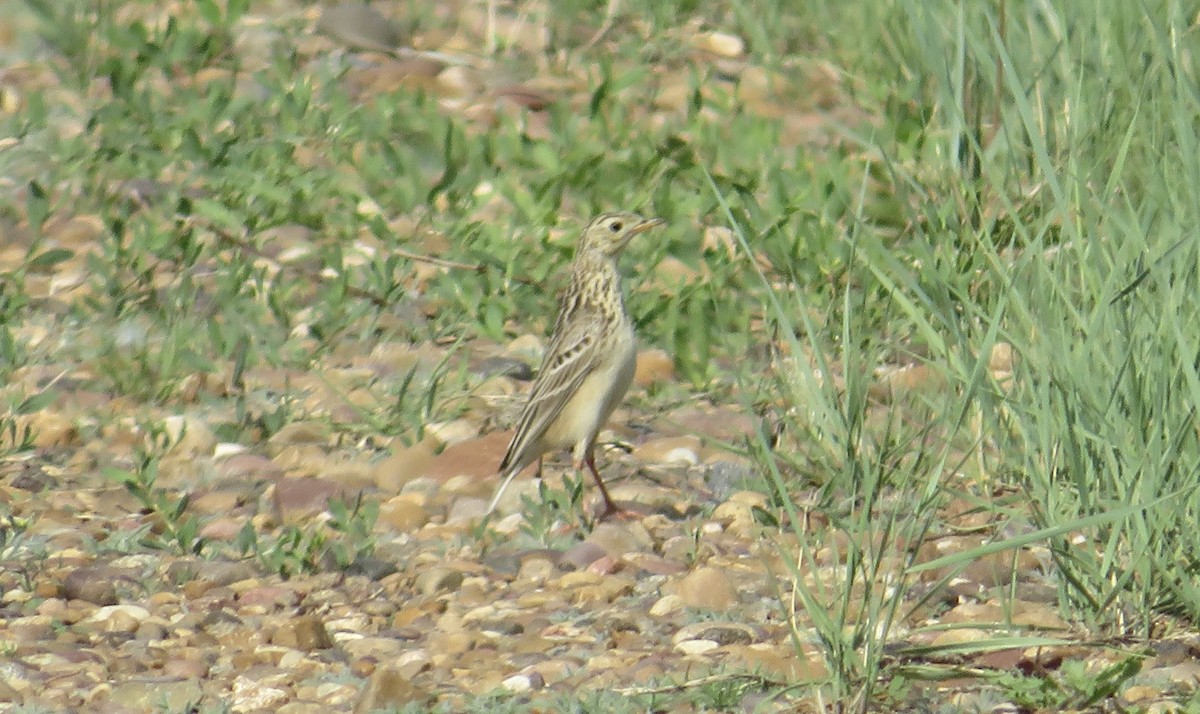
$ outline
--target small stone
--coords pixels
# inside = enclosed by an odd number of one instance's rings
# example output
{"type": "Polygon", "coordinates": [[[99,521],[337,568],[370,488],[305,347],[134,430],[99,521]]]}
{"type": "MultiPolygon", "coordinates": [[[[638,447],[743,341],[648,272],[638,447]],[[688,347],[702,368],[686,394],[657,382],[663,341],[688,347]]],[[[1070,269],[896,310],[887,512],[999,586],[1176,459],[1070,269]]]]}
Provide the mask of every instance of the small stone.
{"type": "Polygon", "coordinates": [[[104,221],[99,215],[87,215],[75,216],[61,222],[48,223],[44,230],[48,236],[65,247],[72,248],[81,248],[91,246],[104,230],[104,221]]]}
{"type": "Polygon", "coordinates": [[[294,618],[277,629],[275,635],[271,638],[273,643],[304,651],[312,651],[332,648],[334,643],[321,619],[312,615],[304,615],[294,618]]]}
{"type": "Polygon", "coordinates": [[[531,334],[527,334],[516,338],[507,345],[507,352],[522,358],[531,363],[540,363],[545,350],[545,344],[541,337],[531,334]]]}
{"type": "Polygon", "coordinates": [[[62,597],[67,600],[77,599],[103,606],[117,605],[118,599],[114,582],[115,574],[114,570],[105,566],[85,566],[71,571],[64,580],[62,584],[62,597]]]}
{"type": "Polygon", "coordinates": [[[145,642],[154,642],[166,639],[168,635],[165,627],[157,622],[144,622],[135,630],[134,639],[145,642]]]}
{"type": "MultiPolygon", "coordinates": [[[[571,600],[576,604],[601,603],[611,603],[620,598],[632,594],[634,590],[634,584],[632,580],[623,577],[597,574],[602,578],[599,582],[589,585],[584,585],[576,589],[571,600]]],[[[589,574],[593,574],[593,571],[585,571],[589,574]]]]}
{"type": "Polygon", "coordinates": [[[368,682],[354,710],[355,714],[365,714],[376,711],[400,710],[413,703],[423,703],[429,701],[429,696],[424,690],[414,685],[396,666],[387,666],[376,670],[368,682]]]}
{"type": "Polygon", "coordinates": [[[877,370],[876,381],[868,387],[868,392],[872,397],[884,402],[910,395],[929,395],[943,391],[947,386],[946,378],[943,373],[925,364],[913,364],[901,366],[887,366],[877,370]]]}
{"type": "Polygon", "coordinates": [[[102,607],[97,611],[87,621],[100,624],[105,632],[132,633],[136,631],[142,622],[151,616],[149,611],[139,606],[131,605],[114,605],[102,607]]]}
{"type": "Polygon", "coordinates": [[[203,515],[221,515],[229,513],[240,505],[241,499],[238,493],[231,491],[211,491],[206,493],[197,494],[190,501],[188,510],[203,515]]]}
{"type": "Polygon", "coordinates": [[[705,484],[718,498],[726,498],[735,490],[743,487],[753,475],[752,469],[747,465],[737,462],[720,459],[709,462],[704,474],[705,484]]]}
{"type": "Polygon", "coordinates": [[[649,552],[653,547],[653,539],[643,526],[639,523],[619,522],[606,521],[598,524],[583,542],[595,544],[601,548],[604,553],[615,558],[631,552],[644,550],[649,552]]]}
{"type": "Polygon", "coordinates": [[[691,502],[677,489],[660,486],[644,479],[635,479],[610,488],[610,492],[614,500],[620,503],[634,504],[633,511],[645,514],[660,514],[669,518],[687,511],[691,502]]]}
{"type": "MultiPolygon", "coordinates": [[[[729,258],[735,257],[737,252],[737,237],[730,228],[723,226],[709,226],[704,229],[701,244],[704,253],[720,253],[729,258]]],[[[744,87],[746,81],[744,76],[742,82],[744,87]]]]}
{"type": "Polygon", "coordinates": [[[1136,704],[1140,702],[1145,702],[1156,699],[1162,694],[1161,688],[1142,685],[1132,685],[1125,689],[1121,694],[1121,699],[1130,704],[1136,704]]]}
{"type": "Polygon", "coordinates": [[[749,644],[761,639],[751,626],[742,623],[728,622],[700,622],[688,625],[682,628],[673,636],[672,641],[678,643],[688,640],[703,640],[712,641],[722,646],[737,644],[749,644]]]}
{"type": "Polygon", "coordinates": [[[278,687],[274,687],[242,675],[234,680],[232,687],[230,708],[235,712],[248,712],[260,710],[274,711],[288,699],[288,692],[278,687]]]}
{"type": "Polygon", "coordinates": [[[662,597],[650,607],[649,614],[654,617],[662,617],[676,612],[687,606],[682,597],[676,594],[669,594],[662,597]]]}
{"type": "Polygon", "coordinates": [[[474,438],[479,435],[479,429],[477,424],[467,419],[457,419],[447,422],[437,422],[426,425],[426,434],[444,445],[452,446],[474,438]]]}
{"type": "Polygon", "coordinates": [[[821,657],[815,653],[805,652],[798,653],[790,646],[757,643],[748,645],[731,645],[724,650],[730,661],[737,661],[749,671],[761,672],[765,675],[784,681],[793,682],[808,682],[821,681],[829,676],[821,657]]]}
{"type": "Polygon", "coordinates": [[[374,469],[374,480],[380,489],[393,493],[399,492],[404,485],[424,475],[433,461],[438,444],[438,440],[432,437],[427,437],[420,442],[408,447],[399,448],[390,456],[379,462],[374,469]]]}
{"type": "Polygon", "coordinates": [[[360,576],[374,582],[379,581],[397,572],[398,568],[395,562],[388,560],[371,556],[359,555],[345,569],[345,574],[360,576]]]}
{"type": "Polygon", "coordinates": [[[1010,343],[1004,342],[997,342],[993,346],[989,356],[989,369],[994,373],[1002,373],[1011,372],[1014,367],[1014,348],[1010,343]]]}
{"type": "Polygon", "coordinates": [[[573,546],[563,553],[559,566],[576,570],[584,570],[594,562],[608,554],[605,548],[594,542],[583,541],[573,546]]]}
{"type": "Polygon", "coordinates": [[[674,361],[663,349],[648,349],[640,352],[637,356],[634,383],[639,386],[644,387],[657,383],[671,381],[674,377],[674,361]]]}
{"type": "Polygon", "coordinates": [[[170,681],[162,677],[135,677],[114,684],[106,699],[106,709],[125,711],[186,711],[197,702],[203,700],[205,694],[197,680],[170,681]]]}
{"type": "Polygon", "coordinates": [[[268,439],[268,444],[277,450],[286,445],[309,444],[324,445],[330,440],[330,429],[328,425],[320,422],[312,421],[297,421],[285,425],[268,439]]]}
{"type": "Polygon", "coordinates": [[[732,607],[738,603],[737,593],[732,581],[724,572],[713,567],[705,566],[697,569],[677,582],[677,593],[687,606],[715,610],[724,610],[732,607]]]}
{"type": "Polygon", "coordinates": [[[394,23],[377,10],[362,2],[345,2],[325,8],[316,26],[317,31],[350,48],[384,52],[391,52],[404,43],[404,32],[394,23]]]}
{"type": "Polygon", "coordinates": [[[218,586],[227,586],[237,582],[244,581],[254,577],[256,569],[249,563],[244,561],[234,562],[230,561],[188,560],[181,559],[174,562],[167,569],[167,577],[169,581],[186,583],[191,582],[203,582],[218,586]]]}
{"type": "Polygon", "coordinates": [[[283,476],[283,471],[276,463],[264,456],[247,452],[246,447],[238,444],[227,443],[218,445],[214,450],[215,467],[216,475],[222,479],[230,479],[240,482],[252,482],[274,480],[283,476]]]}
{"type": "Polygon", "coordinates": [[[330,499],[346,499],[352,496],[352,492],[344,487],[325,479],[308,476],[295,478],[283,478],[276,482],[273,491],[273,504],[279,517],[285,522],[294,523],[326,510],[330,499]]]}
{"type": "Polygon", "coordinates": [[[216,436],[202,420],[181,415],[173,415],[165,418],[161,423],[163,429],[171,445],[170,454],[177,456],[191,457],[206,456],[212,456],[218,443],[216,436]]]}
{"type": "Polygon", "coordinates": [[[429,668],[431,663],[431,659],[428,653],[424,649],[407,650],[395,658],[394,666],[401,675],[408,679],[414,677],[429,668]]]}
{"type": "MultiPolygon", "coordinates": [[[[427,475],[443,483],[457,476],[468,476],[472,484],[494,476],[512,435],[502,432],[492,432],[484,436],[467,440],[447,447],[440,453],[435,456],[426,471],[427,475]]],[[[491,490],[484,487],[481,492],[491,490]]]]}
{"type": "Polygon", "coordinates": [[[28,426],[32,435],[33,445],[40,447],[61,447],[68,446],[78,441],[79,435],[75,419],[58,411],[47,409],[30,414],[20,420],[20,426],[28,426]]]}
{"type": "Polygon", "coordinates": [[[936,647],[960,645],[989,640],[993,638],[993,634],[981,629],[973,628],[956,628],[942,631],[935,636],[931,645],[936,647]]]}
{"type": "Polygon", "coordinates": [[[700,462],[699,452],[702,446],[699,438],[692,436],[681,436],[677,437],[664,437],[650,440],[638,446],[633,453],[633,457],[639,461],[649,463],[659,463],[675,465],[694,465],[700,462]]]}
{"type": "Polygon", "coordinates": [[[529,676],[521,674],[509,677],[501,682],[501,687],[511,693],[517,694],[527,692],[533,689],[532,683],[529,676]]]}
{"type": "Polygon", "coordinates": [[[229,518],[219,517],[204,524],[200,530],[200,536],[207,540],[229,542],[233,542],[242,534],[247,518],[229,518]]]}
{"type": "Polygon", "coordinates": [[[622,561],[610,555],[606,555],[590,564],[588,570],[595,573],[606,575],[614,573],[621,568],[622,561]]]}
{"type": "Polygon", "coordinates": [[[453,98],[468,98],[473,97],[480,93],[485,86],[478,70],[462,65],[453,65],[447,67],[438,74],[436,80],[436,86],[442,96],[453,98]]]}
{"type": "Polygon", "coordinates": [[[419,494],[402,494],[387,501],[380,505],[377,525],[386,527],[401,533],[405,533],[415,531],[429,522],[429,515],[423,504],[425,498],[419,494]]]}
{"type": "Polygon", "coordinates": [[[674,649],[682,654],[694,656],[703,654],[721,647],[718,643],[708,640],[685,640],[674,645],[674,649]]]}
{"type": "Polygon", "coordinates": [[[700,35],[694,40],[697,48],[722,58],[733,58],[740,57],[745,49],[744,41],[738,36],[723,32],[708,32],[700,35]]]}
{"type": "Polygon", "coordinates": [[[33,493],[39,493],[57,487],[58,481],[47,473],[41,466],[27,463],[23,465],[19,472],[11,478],[10,485],[16,489],[33,493]]]}
{"type": "Polygon", "coordinates": [[[482,498],[463,497],[455,499],[447,513],[446,524],[452,524],[477,521],[483,518],[487,513],[488,501],[482,498]]]}
{"type": "Polygon", "coordinates": [[[449,568],[436,566],[422,571],[415,579],[414,586],[418,591],[427,596],[432,596],[444,592],[456,592],[462,584],[464,577],[463,572],[449,568]]]}
{"type": "Polygon", "coordinates": [[[554,577],[557,573],[557,569],[552,559],[539,557],[532,557],[524,559],[521,563],[518,574],[518,579],[539,585],[554,577]]]}
{"type": "Polygon", "coordinates": [[[678,575],[688,570],[682,563],[651,553],[638,552],[640,553],[626,553],[621,559],[628,565],[654,575],[678,575]]]}
{"type": "Polygon", "coordinates": [[[170,659],[164,663],[162,670],[165,676],[184,679],[203,679],[209,676],[210,668],[202,661],[186,659],[170,659]]]}

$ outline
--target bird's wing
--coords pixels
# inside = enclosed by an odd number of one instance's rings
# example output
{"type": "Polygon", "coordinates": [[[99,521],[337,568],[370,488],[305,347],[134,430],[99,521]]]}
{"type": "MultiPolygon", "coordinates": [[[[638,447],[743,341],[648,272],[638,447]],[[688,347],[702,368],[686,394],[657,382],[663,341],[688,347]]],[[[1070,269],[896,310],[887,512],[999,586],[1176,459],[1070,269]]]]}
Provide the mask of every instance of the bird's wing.
{"type": "Polygon", "coordinates": [[[520,470],[540,454],[526,452],[547,430],[560,415],[565,406],[595,366],[599,353],[597,348],[603,332],[603,324],[598,315],[577,314],[568,320],[560,320],[517,426],[516,431],[500,467],[501,473],[510,469],[520,470]]]}

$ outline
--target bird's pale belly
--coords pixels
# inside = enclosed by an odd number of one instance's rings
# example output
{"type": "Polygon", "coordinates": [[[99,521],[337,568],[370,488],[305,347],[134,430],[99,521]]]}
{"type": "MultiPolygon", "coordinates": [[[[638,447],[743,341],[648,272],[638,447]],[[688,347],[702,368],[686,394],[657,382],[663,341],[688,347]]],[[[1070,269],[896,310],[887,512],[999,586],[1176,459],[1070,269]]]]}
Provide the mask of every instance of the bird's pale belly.
{"type": "Polygon", "coordinates": [[[559,417],[546,432],[544,442],[553,448],[574,447],[576,459],[581,458],[585,449],[604,425],[627,391],[632,381],[636,362],[635,343],[630,339],[620,354],[614,355],[609,365],[595,371],[586,378],[576,393],[565,406],[559,417]]]}

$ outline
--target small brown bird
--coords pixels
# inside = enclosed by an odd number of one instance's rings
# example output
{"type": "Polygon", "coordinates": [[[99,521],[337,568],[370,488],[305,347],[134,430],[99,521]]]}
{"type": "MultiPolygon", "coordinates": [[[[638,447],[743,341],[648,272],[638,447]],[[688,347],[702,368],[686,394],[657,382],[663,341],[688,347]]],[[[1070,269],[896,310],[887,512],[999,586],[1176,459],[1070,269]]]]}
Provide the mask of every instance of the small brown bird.
{"type": "Polygon", "coordinates": [[[498,470],[504,478],[487,511],[492,513],[512,478],[549,451],[571,447],[576,471],[587,465],[599,488],[605,505],[601,518],[619,510],[613,502],[595,466],[593,450],[598,433],[626,393],[634,376],[636,345],[633,324],[625,309],[617,258],[633,237],[665,222],[659,219],[647,219],[632,213],[601,213],[584,228],[572,265],[569,286],[563,294],[551,340],[512,439],[498,470]]]}

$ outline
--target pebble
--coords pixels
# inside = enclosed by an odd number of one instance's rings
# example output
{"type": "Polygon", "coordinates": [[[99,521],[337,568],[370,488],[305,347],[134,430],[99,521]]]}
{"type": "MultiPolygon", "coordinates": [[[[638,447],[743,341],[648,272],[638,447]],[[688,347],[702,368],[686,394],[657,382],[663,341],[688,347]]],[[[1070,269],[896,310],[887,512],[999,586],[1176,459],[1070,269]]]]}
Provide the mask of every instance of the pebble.
{"type": "Polygon", "coordinates": [[[634,384],[644,388],[656,384],[673,380],[675,375],[674,361],[664,350],[655,348],[641,351],[637,356],[634,379],[634,384]]]}
{"type": "Polygon", "coordinates": [[[334,643],[321,619],[312,615],[301,615],[279,625],[271,635],[272,644],[304,651],[312,651],[332,648],[334,643]]]}
{"type": "Polygon", "coordinates": [[[438,440],[431,435],[421,441],[409,446],[395,449],[392,455],[380,461],[374,468],[374,481],[379,488],[385,492],[392,493],[400,492],[405,485],[426,474],[434,459],[435,451],[438,447],[438,440]]]}
{"type": "Polygon", "coordinates": [[[377,523],[379,528],[385,526],[393,530],[403,533],[415,531],[429,522],[430,516],[424,505],[426,498],[419,494],[402,494],[387,501],[380,505],[377,523]]]}
{"type": "Polygon", "coordinates": [[[687,640],[705,640],[715,642],[719,645],[746,644],[759,640],[759,636],[750,625],[733,622],[700,622],[691,624],[679,629],[672,638],[672,642],[677,644],[687,640]]]}
{"type": "Polygon", "coordinates": [[[744,41],[738,36],[724,32],[706,32],[696,37],[695,42],[696,47],[719,57],[730,58],[740,57],[744,53],[745,47],[744,41]]]}
{"type": "Polygon", "coordinates": [[[469,419],[456,419],[448,422],[434,422],[426,425],[425,432],[428,436],[447,446],[452,446],[479,437],[479,425],[469,419]]]}
{"type": "Polygon", "coordinates": [[[524,693],[533,690],[533,684],[529,675],[514,675],[505,679],[500,685],[509,692],[515,694],[524,693]]]}
{"type": "Polygon", "coordinates": [[[604,521],[596,525],[592,531],[582,543],[596,545],[606,554],[615,558],[634,551],[649,551],[653,549],[653,539],[641,523],[633,522],[604,521]]]}
{"type": "Polygon", "coordinates": [[[738,596],[732,581],[726,573],[718,569],[705,566],[697,569],[677,581],[677,593],[687,606],[712,610],[724,610],[732,607],[738,603],[738,596]]]}
{"type": "Polygon", "coordinates": [[[162,677],[137,677],[116,683],[104,698],[112,709],[124,708],[130,711],[186,711],[190,705],[203,699],[205,695],[198,680],[173,680],[162,677]]]}
{"type": "Polygon", "coordinates": [[[594,542],[583,541],[572,547],[562,554],[560,565],[576,570],[584,570],[594,562],[608,554],[604,547],[594,542]]]}
{"type": "Polygon", "coordinates": [[[705,486],[719,499],[728,498],[731,493],[743,487],[747,481],[753,477],[753,472],[750,467],[742,463],[719,458],[708,463],[704,473],[705,486]]]}
{"type": "Polygon", "coordinates": [[[448,568],[435,566],[426,569],[417,575],[414,584],[417,590],[427,596],[431,596],[446,592],[457,591],[464,581],[464,574],[460,571],[448,568]]]}
{"type": "Polygon", "coordinates": [[[62,598],[69,600],[81,600],[103,606],[116,605],[118,600],[114,581],[118,572],[106,566],[85,566],[72,570],[62,582],[62,598]]]}
{"type": "Polygon", "coordinates": [[[687,606],[687,604],[682,597],[676,594],[667,594],[660,598],[653,604],[649,610],[649,614],[654,617],[663,617],[672,614],[681,610],[687,606]]]}
{"type": "Polygon", "coordinates": [[[134,605],[113,605],[103,607],[96,611],[86,622],[100,624],[105,632],[135,632],[143,621],[150,617],[149,611],[142,607],[134,605]]]}
{"type": "Polygon", "coordinates": [[[531,363],[540,363],[545,349],[545,344],[542,338],[531,334],[527,334],[518,337],[509,342],[507,346],[507,352],[531,363]]]}
{"type": "Polygon", "coordinates": [[[635,448],[632,455],[637,461],[648,463],[659,463],[673,465],[694,465],[700,463],[700,457],[699,452],[702,447],[700,439],[694,436],[681,436],[677,437],[662,437],[650,440],[635,448]]]}
{"type": "Polygon", "coordinates": [[[693,656],[704,654],[721,647],[718,643],[710,640],[685,640],[674,645],[674,649],[686,655],[693,656]]]}

